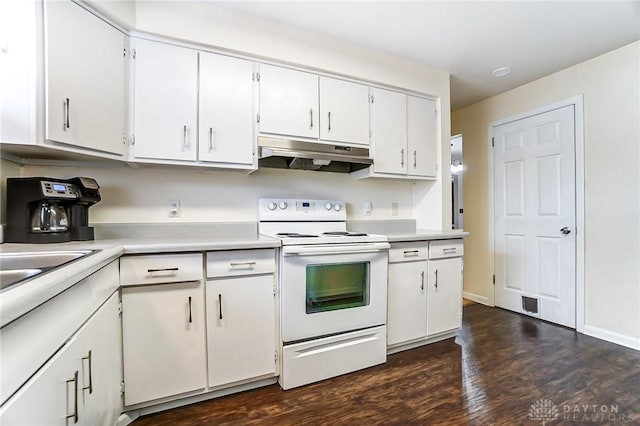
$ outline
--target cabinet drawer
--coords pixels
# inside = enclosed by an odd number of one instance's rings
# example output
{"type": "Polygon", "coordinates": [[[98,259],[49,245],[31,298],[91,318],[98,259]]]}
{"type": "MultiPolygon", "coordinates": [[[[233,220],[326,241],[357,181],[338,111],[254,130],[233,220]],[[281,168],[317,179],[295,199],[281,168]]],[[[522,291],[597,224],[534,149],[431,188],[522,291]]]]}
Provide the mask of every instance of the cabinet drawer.
{"type": "Polygon", "coordinates": [[[210,252],[207,253],[207,277],[222,277],[271,273],[275,273],[275,252],[272,248],[262,250],[241,250],[210,252]]]}
{"type": "Polygon", "coordinates": [[[409,243],[397,243],[391,244],[391,247],[389,251],[389,263],[422,260],[428,259],[428,243],[411,242],[409,243]]]}
{"type": "Polygon", "coordinates": [[[452,240],[442,240],[430,241],[429,246],[429,258],[433,259],[455,257],[459,257],[463,256],[464,252],[463,239],[454,239],[452,240]]]}
{"type": "Polygon", "coordinates": [[[191,253],[189,254],[178,254],[131,256],[125,256],[120,259],[120,282],[122,286],[129,285],[151,284],[192,281],[202,280],[203,276],[202,265],[202,254],[191,253]]]}

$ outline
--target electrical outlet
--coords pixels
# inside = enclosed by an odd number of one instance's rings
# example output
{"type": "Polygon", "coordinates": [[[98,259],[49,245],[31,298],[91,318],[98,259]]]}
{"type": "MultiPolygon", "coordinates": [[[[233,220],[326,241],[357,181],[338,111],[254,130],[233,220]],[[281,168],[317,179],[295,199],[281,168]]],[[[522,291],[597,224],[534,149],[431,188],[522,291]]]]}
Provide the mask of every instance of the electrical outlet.
{"type": "Polygon", "coordinates": [[[391,215],[394,216],[398,216],[399,212],[398,211],[398,202],[392,202],[391,205],[391,215]]]}
{"type": "Polygon", "coordinates": [[[171,217],[179,217],[180,215],[180,200],[170,200],[169,203],[170,204],[169,215],[171,217]]]}
{"type": "Polygon", "coordinates": [[[365,201],[363,207],[363,211],[364,215],[371,215],[372,213],[372,202],[370,201],[365,201]]]}

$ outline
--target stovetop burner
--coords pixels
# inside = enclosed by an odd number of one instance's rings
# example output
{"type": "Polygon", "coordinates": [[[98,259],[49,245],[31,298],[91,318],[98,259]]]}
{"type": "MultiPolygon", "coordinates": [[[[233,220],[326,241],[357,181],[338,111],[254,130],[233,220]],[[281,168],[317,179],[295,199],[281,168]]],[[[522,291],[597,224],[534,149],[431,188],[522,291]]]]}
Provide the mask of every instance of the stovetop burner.
{"type": "Polygon", "coordinates": [[[312,234],[291,233],[276,233],[277,237],[296,238],[309,238],[318,237],[318,235],[312,234]]]}
{"type": "Polygon", "coordinates": [[[324,232],[323,235],[332,236],[348,236],[352,237],[363,236],[368,236],[368,234],[366,233],[357,232],[341,231],[336,231],[332,232],[324,232]]]}

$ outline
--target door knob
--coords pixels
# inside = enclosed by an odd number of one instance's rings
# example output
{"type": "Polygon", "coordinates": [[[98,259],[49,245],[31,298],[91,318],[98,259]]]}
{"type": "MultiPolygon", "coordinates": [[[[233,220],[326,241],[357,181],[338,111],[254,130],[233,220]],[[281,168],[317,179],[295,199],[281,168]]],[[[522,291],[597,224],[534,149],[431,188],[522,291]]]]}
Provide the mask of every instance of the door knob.
{"type": "Polygon", "coordinates": [[[560,230],[562,234],[566,235],[570,233],[571,233],[571,228],[567,227],[562,227],[564,228],[560,228],[562,229],[560,230]]]}

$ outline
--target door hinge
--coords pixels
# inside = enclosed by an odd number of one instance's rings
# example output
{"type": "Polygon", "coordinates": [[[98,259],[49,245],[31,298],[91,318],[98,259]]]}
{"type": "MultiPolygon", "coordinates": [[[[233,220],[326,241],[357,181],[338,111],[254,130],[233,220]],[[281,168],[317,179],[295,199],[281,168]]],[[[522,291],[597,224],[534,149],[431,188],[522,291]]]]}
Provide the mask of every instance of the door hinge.
{"type": "Polygon", "coordinates": [[[374,96],[372,95],[370,95],[370,103],[373,104],[374,102],[374,96]]]}
{"type": "Polygon", "coordinates": [[[256,81],[259,82],[260,82],[260,73],[258,72],[256,72],[256,81]]]}
{"type": "Polygon", "coordinates": [[[273,287],[273,295],[276,296],[277,292],[277,286],[274,282],[273,287]]]}
{"type": "Polygon", "coordinates": [[[257,123],[260,123],[260,115],[258,112],[257,117],[257,123]]]}
{"type": "Polygon", "coordinates": [[[123,57],[127,58],[126,57],[127,53],[127,49],[126,46],[123,46],[123,57]]]}
{"type": "Polygon", "coordinates": [[[117,306],[117,312],[118,314],[122,314],[123,310],[122,302],[119,302],[117,306]]]}
{"type": "Polygon", "coordinates": [[[276,351],[274,351],[274,361],[277,365],[278,361],[278,352],[276,351]]]}
{"type": "Polygon", "coordinates": [[[120,392],[123,396],[125,392],[125,383],[123,379],[120,383],[120,392]]]}
{"type": "Polygon", "coordinates": [[[495,141],[493,136],[491,140],[492,147],[496,146],[495,145],[495,141]]]}
{"type": "Polygon", "coordinates": [[[496,282],[496,278],[495,273],[492,277],[492,282],[494,286],[496,282]]]}
{"type": "Polygon", "coordinates": [[[136,59],[137,51],[135,48],[133,48],[131,54],[132,59],[136,59]]]}
{"type": "Polygon", "coordinates": [[[127,145],[126,144],[127,139],[126,137],[126,133],[123,133],[123,144],[127,145]]]}
{"type": "Polygon", "coordinates": [[[135,134],[132,134],[131,139],[131,144],[132,146],[135,145],[135,134]]]}

